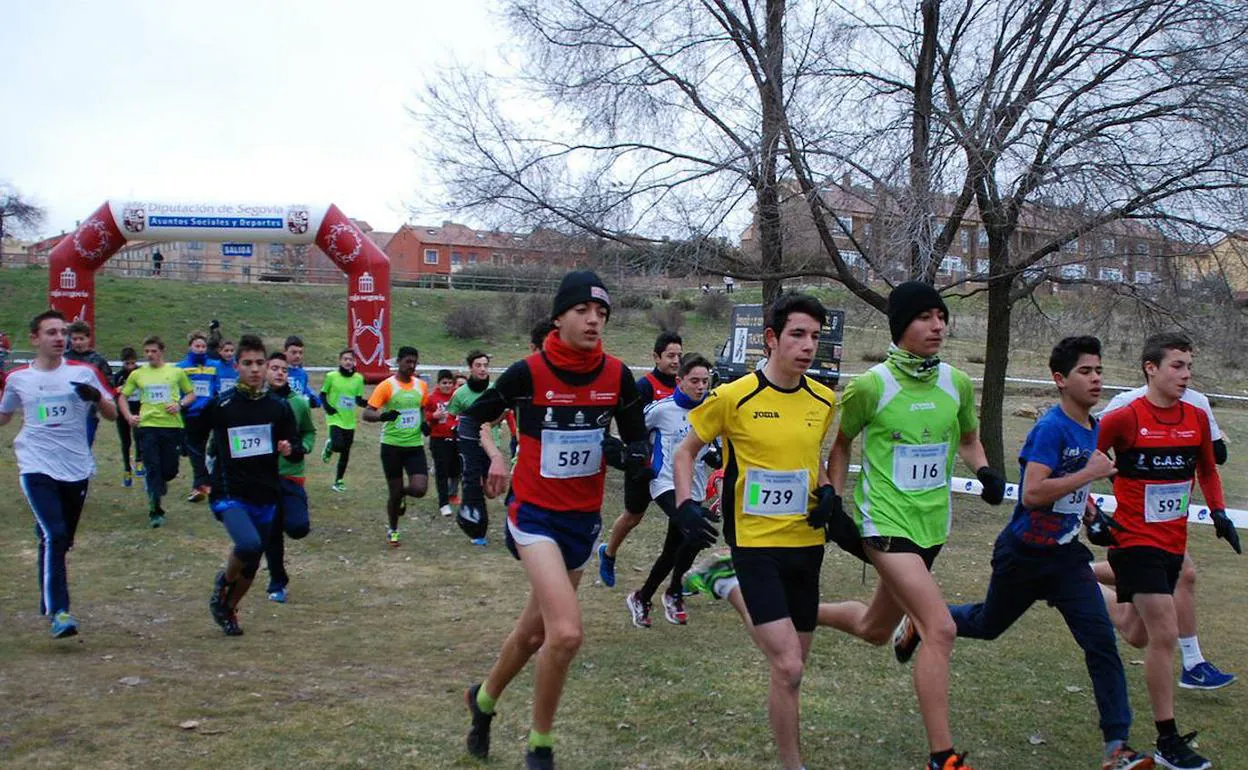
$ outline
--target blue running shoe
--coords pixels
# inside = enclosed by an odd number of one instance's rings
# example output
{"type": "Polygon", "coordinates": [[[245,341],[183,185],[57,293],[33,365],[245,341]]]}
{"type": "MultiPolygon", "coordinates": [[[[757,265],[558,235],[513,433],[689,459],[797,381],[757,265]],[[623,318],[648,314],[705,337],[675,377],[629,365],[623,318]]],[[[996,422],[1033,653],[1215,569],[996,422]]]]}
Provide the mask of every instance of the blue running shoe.
{"type": "Polygon", "coordinates": [[[55,614],[51,624],[51,633],[52,637],[57,639],[75,636],[78,634],[78,625],[76,620],[68,611],[60,611],[55,614]]]}
{"type": "Polygon", "coordinates": [[[488,539],[485,537],[479,537],[477,538],[472,538],[470,541],[472,545],[477,546],[484,547],[488,546],[488,539]]]}
{"type": "Polygon", "coordinates": [[[599,571],[600,579],[604,586],[609,588],[614,586],[616,581],[615,572],[615,565],[616,559],[606,554],[607,545],[604,543],[598,546],[597,552],[599,559],[599,571]]]}
{"type": "Polygon", "coordinates": [[[1204,661],[1191,668],[1185,668],[1180,678],[1179,684],[1182,689],[1215,690],[1233,684],[1237,679],[1237,675],[1223,672],[1211,663],[1204,661]]]}
{"type": "Polygon", "coordinates": [[[525,770],[555,770],[555,766],[553,756],[553,749],[546,747],[539,747],[526,749],[525,760],[525,770]]]}
{"type": "Polygon", "coordinates": [[[283,587],[269,592],[268,593],[268,599],[274,602],[283,604],[287,602],[288,596],[287,588],[283,587]]]}

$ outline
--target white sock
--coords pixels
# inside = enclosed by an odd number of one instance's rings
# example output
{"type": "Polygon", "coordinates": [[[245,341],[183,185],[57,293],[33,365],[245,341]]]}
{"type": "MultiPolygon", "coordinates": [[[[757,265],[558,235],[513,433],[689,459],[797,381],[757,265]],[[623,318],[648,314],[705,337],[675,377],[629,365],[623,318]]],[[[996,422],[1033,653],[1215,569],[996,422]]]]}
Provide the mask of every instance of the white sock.
{"type": "Polygon", "coordinates": [[[1182,656],[1183,668],[1190,669],[1206,660],[1202,655],[1197,636],[1190,637],[1180,637],[1178,641],[1182,656]]]}
{"type": "Polygon", "coordinates": [[[734,589],[738,588],[739,582],[736,576],[718,579],[712,587],[712,592],[720,599],[726,599],[734,589]]]}

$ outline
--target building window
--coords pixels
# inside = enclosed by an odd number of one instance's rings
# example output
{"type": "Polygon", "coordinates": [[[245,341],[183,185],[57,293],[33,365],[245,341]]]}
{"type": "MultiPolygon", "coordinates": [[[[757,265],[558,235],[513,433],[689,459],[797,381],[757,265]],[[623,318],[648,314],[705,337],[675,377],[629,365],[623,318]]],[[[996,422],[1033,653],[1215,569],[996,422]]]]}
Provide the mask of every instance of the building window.
{"type": "Polygon", "coordinates": [[[988,248],[989,244],[989,240],[987,230],[983,228],[977,228],[977,246],[980,248],[988,248]]]}
{"type": "Polygon", "coordinates": [[[1121,269],[1115,268],[1101,267],[1098,272],[1098,276],[1099,280],[1107,282],[1123,282],[1123,273],[1121,269]]]}
{"type": "Polygon", "coordinates": [[[477,264],[478,259],[477,254],[473,253],[469,253],[467,260],[468,264],[477,264]]]}
{"type": "Polygon", "coordinates": [[[948,257],[943,258],[939,269],[939,273],[946,274],[962,272],[962,261],[960,257],[948,257]]]}
{"type": "Polygon", "coordinates": [[[966,229],[961,229],[959,233],[961,250],[965,254],[970,254],[970,231],[966,229]]]}
{"type": "Polygon", "coordinates": [[[1137,256],[1142,256],[1146,257],[1150,255],[1150,248],[1148,243],[1140,241],[1133,244],[1132,253],[1137,256]]]}
{"type": "Polygon", "coordinates": [[[462,254],[456,251],[451,251],[451,265],[461,265],[463,261],[462,254]]]}
{"type": "Polygon", "coordinates": [[[1153,281],[1153,273],[1150,271],[1140,271],[1136,270],[1134,274],[1135,283],[1139,285],[1150,285],[1153,281]]]}
{"type": "Polygon", "coordinates": [[[232,265],[232,261],[227,259],[221,259],[221,271],[227,273],[231,271],[232,265]]]}
{"type": "Polygon", "coordinates": [[[270,256],[279,257],[284,256],[284,245],[275,243],[273,244],[269,244],[269,252],[270,256]]]}
{"type": "Polygon", "coordinates": [[[988,275],[990,272],[990,262],[986,259],[975,259],[976,273],[983,275],[988,275]]]}
{"type": "Polygon", "coordinates": [[[241,269],[242,276],[246,277],[250,277],[251,273],[251,267],[248,265],[244,265],[241,269]]]}
{"type": "Polygon", "coordinates": [[[1066,242],[1061,247],[1061,251],[1069,253],[1075,253],[1079,251],[1079,241],[1077,238],[1066,242]]]}
{"type": "Polygon", "coordinates": [[[842,234],[848,234],[852,235],[853,231],[853,219],[850,217],[838,215],[836,218],[839,226],[842,230],[842,234]]]}
{"type": "Polygon", "coordinates": [[[862,224],[862,237],[866,240],[871,240],[872,236],[872,221],[863,221],[862,224]]]}
{"type": "Polygon", "coordinates": [[[1076,280],[1086,278],[1087,273],[1086,266],[1079,264],[1070,264],[1061,266],[1060,273],[1063,279],[1076,280]]]}
{"type": "Polygon", "coordinates": [[[497,253],[491,254],[491,260],[492,264],[497,265],[504,265],[504,259],[503,255],[497,253]]]}
{"type": "Polygon", "coordinates": [[[190,241],[187,245],[188,249],[192,251],[204,251],[204,246],[203,242],[197,241],[190,241]]]}
{"type": "Polygon", "coordinates": [[[1115,242],[1113,238],[1102,238],[1100,247],[1102,255],[1111,255],[1115,253],[1115,242]]]}
{"type": "Polygon", "coordinates": [[[436,265],[439,261],[439,252],[435,249],[424,249],[424,263],[427,265],[436,265]]]}

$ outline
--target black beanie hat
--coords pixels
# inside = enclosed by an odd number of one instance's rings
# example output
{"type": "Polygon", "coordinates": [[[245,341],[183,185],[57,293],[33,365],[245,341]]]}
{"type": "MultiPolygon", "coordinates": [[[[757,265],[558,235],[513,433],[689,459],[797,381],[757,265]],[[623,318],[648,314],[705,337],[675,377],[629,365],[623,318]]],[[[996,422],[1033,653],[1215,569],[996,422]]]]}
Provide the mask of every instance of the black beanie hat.
{"type": "Polygon", "coordinates": [[[606,308],[609,316],[610,306],[610,298],[604,283],[592,270],[583,270],[568,272],[563,278],[553,301],[551,319],[556,318],[575,305],[587,302],[598,302],[606,308]]]}
{"type": "Polygon", "coordinates": [[[892,340],[895,345],[915,317],[927,310],[936,309],[942,312],[946,320],[949,318],[949,311],[939,293],[929,284],[918,281],[907,281],[895,287],[891,292],[888,299],[887,312],[892,340]]]}

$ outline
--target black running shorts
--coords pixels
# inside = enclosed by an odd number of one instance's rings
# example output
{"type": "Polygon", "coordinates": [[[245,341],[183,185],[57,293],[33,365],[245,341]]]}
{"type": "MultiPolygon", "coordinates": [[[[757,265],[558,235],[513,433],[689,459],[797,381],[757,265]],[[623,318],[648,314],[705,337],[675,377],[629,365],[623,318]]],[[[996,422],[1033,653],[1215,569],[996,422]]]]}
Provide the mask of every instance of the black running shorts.
{"type": "Polygon", "coordinates": [[[812,632],[817,625],[820,572],[824,555],[824,545],[788,548],[776,547],[732,547],[732,556],[741,592],[752,622],[755,626],[789,617],[798,632],[812,632]]]}
{"type": "Polygon", "coordinates": [[[920,555],[930,573],[938,555],[943,548],[943,544],[929,547],[922,547],[907,538],[896,536],[872,536],[862,538],[862,545],[867,549],[885,553],[911,553],[920,555]]]}
{"type": "Polygon", "coordinates": [[[405,471],[409,476],[428,475],[427,461],[423,446],[411,447],[404,447],[382,444],[380,456],[383,474],[386,479],[401,478],[405,471]]]}
{"type": "Polygon", "coordinates": [[[1130,603],[1136,594],[1162,594],[1173,595],[1183,565],[1183,555],[1148,546],[1123,547],[1108,549],[1108,561],[1115,575],[1118,603],[1130,603]]]}

